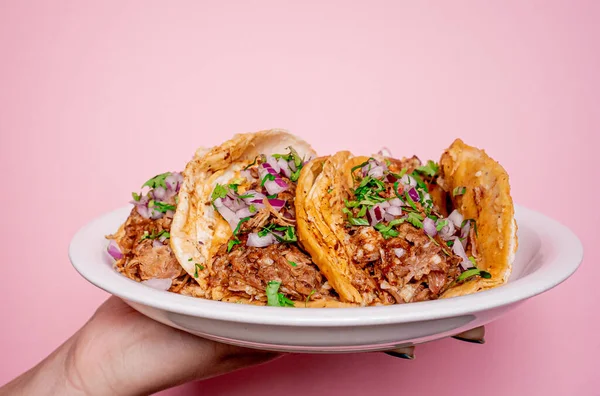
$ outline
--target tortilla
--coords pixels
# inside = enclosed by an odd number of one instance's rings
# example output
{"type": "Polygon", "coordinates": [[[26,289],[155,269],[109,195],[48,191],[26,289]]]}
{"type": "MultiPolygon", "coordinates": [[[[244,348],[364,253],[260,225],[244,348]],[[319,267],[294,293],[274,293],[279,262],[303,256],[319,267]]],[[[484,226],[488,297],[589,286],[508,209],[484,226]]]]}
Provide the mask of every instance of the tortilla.
{"type": "MultiPolygon", "coordinates": [[[[476,256],[477,269],[489,272],[491,279],[476,276],[460,282],[453,282],[437,297],[444,298],[468,294],[498,286],[506,282],[510,274],[517,245],[516,225],[508,178],[505,170],[482,150],[469,146],[458,139],[442,154],[435,192],[431,190],[431,199],[439,208],[439,213],[445,213],[445,200],[451,196],[452,206],[467,219],[472,219],[477,228],[477,236],[470,252],[476,256]],[[452,193],[455,187],[466,187],[466,193],[453,197],[452,193]]],[[[373,158],[380,161],[400,164],[413,170],[419,161],[416,157],[397,160],[377,155],[371,157],[355,156],[345,150],[328,157],[317,158],[307,164],[300,180],[296,200],[298,208],[298,234],[300,241],[340,296],[343,301],[365,305],[387,304],[391,302],[377,302],[373,296],[382,290],[369,294],[358,290],[356,276],[364,277],[365,270],[352,261],[357,248],[352,244],[347,221],[342,211],[347,201],[352,199],[353,170],[373,158]]],[[[381,252],[381,258],[387,255],[391,252],[381,252]]]]}
{"type": "MultiPolygon", "coordinates": [[[[200,297],[211,299],[232,302],[265,305],[264,301],[237,295],[231,296],[222,286],[214,286],[209,279],[218,275],[213,268],[215,258],[232,237],[232,227],[215,208],[214,202],[211,196],[217,185],[227,185],[241,176],[244,169],[256,161],[258,155],[283,154],[291,145],[300,157],[315,158],[317,154],[307,142],[283,130],[266,130],[258,132],[239,134],[188,163],[183,173],[184,181],[179,194],[179,202],[171,228],[171,246],[175,255],[187,273],[196,280],[200,287],[200,297]]],[[[324,301],[309,301],[310,295],[306,301],[292,301],[296,307],[305,307],[345,306],[346,304],[330,300],[324,301]]]]}

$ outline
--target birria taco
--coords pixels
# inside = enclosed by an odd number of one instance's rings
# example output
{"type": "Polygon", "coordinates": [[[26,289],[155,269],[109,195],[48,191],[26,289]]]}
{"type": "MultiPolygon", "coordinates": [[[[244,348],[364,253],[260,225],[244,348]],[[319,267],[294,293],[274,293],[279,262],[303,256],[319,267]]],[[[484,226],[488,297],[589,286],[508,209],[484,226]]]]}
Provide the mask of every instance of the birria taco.
{"type": "Polygon", "coordinates": [[[395,159],[385,150],[371,157],[358,157],[345,150],[328,157],[316,158],[306,165],[298,183],[296,202],[298,238],[343,301],[363,305],[407,303],[468,294],[500,285],[507,281],[517,245],[516,225],[508,178],[504,169],[483,151],[456,140],[442,155],[439,163],[429,161],[424,164],[416,157],[395,159]]]}
{"type": "Polygon", "coordinates": [[[270,130],[238,135],[189,162],[184,170],[184,180],[179,195],[179,201],[170,232],[172,249],[183,268],[198,284],[198,296],[213,300],[275,306],[321,307],[343,306],[338,297],[309,255],[299,245],[297,235],[295,193],[298,179],[307,161],[317,155],[308,143],[282,130],[270,130]]]}
{"type": "MultiPolygon", "coordinates": [[[[183,269],[174,255],[170,246],[170,233],[172,221],[178,204],[178,193],[183,181],[183,175],[178,172],[165,172],[151,178],[142,185],[142,192],[133,192],[133,207],[127,219],[114,234],[106,236],[110,240],[106,250],[114,260],[115,269],[130,279],[143,283],[155,288],[188,295],[197,295],[197,285],[183,269]]],[[[196,152],[196,157],[203,155],[207,150],[202,148],[196,152]]]]}

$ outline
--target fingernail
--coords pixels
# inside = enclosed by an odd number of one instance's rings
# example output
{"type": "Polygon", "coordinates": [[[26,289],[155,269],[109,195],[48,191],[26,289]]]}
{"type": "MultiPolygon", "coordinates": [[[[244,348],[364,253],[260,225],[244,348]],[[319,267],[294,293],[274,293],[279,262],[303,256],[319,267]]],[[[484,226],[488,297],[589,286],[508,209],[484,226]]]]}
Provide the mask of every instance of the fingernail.
{"type": "Polygon", "coordinates": [[[481,344],[485,344],[485,339],[472,339],[455,336],[451,337],[453,338],[462,341],[472,343],[481,344]]]}
{"type": "Polygon", "coordinates": [[[392,351],[385,351],[384,353],[394,357],[410,360],[414,360],[415,358],[414,354],[401,353],[392,351]]]}

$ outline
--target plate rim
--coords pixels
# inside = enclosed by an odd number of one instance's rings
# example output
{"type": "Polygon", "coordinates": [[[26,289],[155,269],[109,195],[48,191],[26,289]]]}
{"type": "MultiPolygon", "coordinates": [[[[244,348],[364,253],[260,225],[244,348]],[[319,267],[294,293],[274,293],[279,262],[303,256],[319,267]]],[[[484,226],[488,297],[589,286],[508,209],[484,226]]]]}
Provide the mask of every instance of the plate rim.
{"type": "Polygon", "coordinates": [[[105,264],[94,266],[100,261],[105,261],[87,244],[114,231],[105,233],[100,230],[103,223],[112,221],[116,224],[115,231],[132,209],[130,205],[102,214],[80,228],[71,239],[68,251],[70,261],[77,272],[87,281],[112,295],[160,310],[201,318],[231,322],[281,326],[335,327],[356,326],[373,326],[425,321],[475,313],[501,307],[525,300],[545,292],[559,285],[573,275],[583,261],[583,245],[579,238],[567,227],[556,220],[520,205],[515,205],[515,215],[518,225],[526,225],[535,230],[542,229],[546,231],[541,240],[541,250],[550,243],[556,251],[555,256],[528,275],[496,288],[469,295],[437,300],[398,305],[355,308],[292,309],[280,307],[245,305],[210,300],[157,290],[127,278],[105,264]]]}

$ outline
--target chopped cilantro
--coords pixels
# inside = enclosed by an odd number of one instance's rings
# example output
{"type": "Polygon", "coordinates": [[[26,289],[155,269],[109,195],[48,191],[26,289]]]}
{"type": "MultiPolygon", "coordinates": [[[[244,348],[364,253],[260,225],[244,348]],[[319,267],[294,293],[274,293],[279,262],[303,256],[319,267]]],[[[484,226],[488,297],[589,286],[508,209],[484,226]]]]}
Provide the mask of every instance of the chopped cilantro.
{"type": "Polygon", "coordinates": [[[407,191],[405,194],[405,196],[406,200],[411,207],[415,210],[418,210],[415,203],[412,199],[407,191]]]}
{"type": "Polygon", "coordinates": [[[381,233],[384,238],[385,239],[389,239],[389,238],[398,236],[400,234],[393,227],[398,224],[404,223],[404,219],[396,219],[391,221],[390,221],[388,225],[386,225],[383,223],[379,223],[375,225],[375,228],[381,233]]]}
{"type": "Polygon", "coordinates": [[[446,219],[442,219],[444,220],[439,220],[437,226],[436,224],[436,229],[437,231],[441,231],[448,223],[448,220],[446,219]]]}
{"type": "Polygon", "coordinates": [[[270,232],[274,229],[275,225],[276,224],[269,224],[260,231],[258,232],[258,236],[261,237],[261,238],[266,236],[270,232]]]}
{"type": "Polygon", "coordinates": [[[331,193],[333,190],[333,188],[330,188],[326,191],[329,193],[331,193]]]}
{"type": "Polygon", "coordinates": [[[344,198],[345,204],[345,206],[348,208],[358,207],[361,204],[357,201],[349,201],[345,199],[344,198]]]}
{"type": "Polygon", "coordinates": [[[375,159],[371,157],[366,161],[362,163],[351,168],[351,174],[353,174],[355,170],[359,169],[368,164],[372,160],[374,160],[375,159]]]}
{"type": "Polygon", "coordinates": [[[400,193],[398,189],[399,187],[400,182],[399,181],[395,181],[397,182],[394,182],[393,187],[395,193],[398,198],[403,198],[403,197],[400,193]]]}
{"type": "Polygon", "coordinates": [[[286,307],[294,307],[294,305],[293,301],[288,298],[282,293],[278,293],[278,300],[279,306],[286,307]]]}
{"type": "Polygon", "coordinates": [[[366,205],[364,205],[358,212],[356,217],[361,218],[359,217],[364,217],[366,214],[368,206],[366,205]]]}
{"type": "Polygon", "coordinates": [[[248,165],[243,169],[246,170],[255,165],[256,164],[259,157],[262,159],[263,159],[263,155],[259,155],[255,157],[253,162],[248,165]]]}
{"type": "Polygon", "coordinates": [[[245,195],[240,195],[239,198],[242,199],[252,198],[255,196],[252,194],[243,194],[245,195]]]}
{"type": "Polygon", "coordinates": [[[162,213],[165,213],[170,210],[174,211],[177,208],[173,205],[172,205],[157,201],[152,201],[153,203],[153,207],[155,207],[155,209],[162,213]]]}
{"type": "Polygon", "coordinates": [[[275,199],[277,198],[277,194],[273,194],[271,195],[267,195],[267,199],[275,199]]]}
{"type": "Polygon", "coordinates": [[[483,278],[487,279],[491,278],[491,274],[485,271],[480,270],[476,268],[472,268],[463,272],[457,279],[458,282],[465,280],[471,277],[479,275],[483,278]]]}
{"type": "Polygon", "coordinates": [[[205,267],[202,265],[196,263],[195,266],[195,270],[194,277],[197,278],[198,278],[199,274],[198,273],[199,269],[200,271],[204,270],[205,267]]]}
{"type": "Polygon", "coordinates": [[[291,146],[287,148],[290,150],[290,155],[289,155],[294,162],[295,165],[297,169],[300,169],[303,165],[303,160],[299,155],[295,149],[291,146]]]}
{"type": "Polygon", "coordinates": [[[360,226],[368,226],[369,224],[369,223],[366,219],[362,218],[356,218],[352,217],[348,219],[351,225],[360,226]]]}
{"type": "Polygon", "coordinates": [[[292,267],[296,267],[297,265],[298,264],[292,261],[288,260],[288,262],[292,267]]]}
{"type": "Polygon", "coordinates": [[[175,196],[175,203],[178,204],[179,204],[179,196],[177,196],[179,195],[175,196]]]}
{"type": "Polygon", "coordinates": [[[170,174],[171,176],[171,172],[167,172],[162,174],[157,175],[145,182],[142,186],[142,188],[146,186],[153,188],[160,187],[167,188],[165,180],[170,174]]]}
{"type": "Polygon", "coordinates": [[[239,239],[235,238],[236,239],[231,239],[228,243],[227,250],[228,254],[234,246],[241,243],[241,241],[239,239]]]}
{"type": "Polygon", "coordinates": [[[267,173],[264,177],[261,182],[261,187],[263,187],[266,182],[266,181],[270,180],[271,181],[275,180],[275,176],[273,174],[269,173],[267,173]]]}
{"type": "Polygon", "coordinates": [[[136,201],[140,201],[141,197],[140,195],[134,192],[132,192],[132,196],[135,202],[136,201]]]}
{"type": "Polygon", "coordinates": [[[412,213],[408,213],[408,215],[406,219],[407,222],[418,228],[423,228],[423,217],[417,213],[416,213],[410,212],[412,213]]]}
{"type": "Polygon", "coordinates": [[[287,307],[294,306],[293,302],[289,299],[283,294],[278,292],[281,284],[281,282],[275,281],[268,281],[265,292],[267,296],[267,305],[272,306],[287,307]]]}
{"type": "Polygon", "coordinates": [[[439,170],[439,166],[434,161],[430,160],[429,160],[426,165],[418,167],[416,170],[419,172],[431,177],[435,176],[439,170]]]}
{"type": "Polygon", "coordinates": [[[240,219],[234,231],[233,230],[233,235],[237,235],[239,232],[241,225],[245,222],[251,219],[249,218],[251,217],[245,217],[240,219]]]}
{"type": "Polygon", "coordinates": [[[291,173],[290,178],[291,181],[296,182],[299,178],[301,172],[301,168],[298,168],[297,170],[291,173]]]}
{"type": "Polygon", "coordinates": [[[308,301],[309,303],[311,296],[312,298],[312,295],[316,293],[316,289],[313,289],[307,297],[305,301],[305,307],[307,307],[308,301]]]}
{"type": "Polygon", "coordinates": [[[471,222],[473,226],[475,233],[476,236],[478,236],[478,230],[476,220],[472,219],[465,219],[461,224],[461,228],[462,228],[468,223],[466,222],[471,222]]]}
{"type": "Polygon", "coordinates": [[[448,240],[447,242],[446,240],[446,244],[448,247],[452,247],[454,244],[454,240],[448,240]]]}
{"type": "Polygon", "coordinates": [[[250,213],[255,213],[257,210],[256,206],[254,204],[250,204],[252,205],[249,205],[249,209],[250,213]]]}
{"type": "Polygon", "coordinates": [[[237,193],[239,185],[237,184],[233,184],[233,183],[228,185],[230,189],[237,193]]]}
{"type": "Polygon", "coordinates": [[[152,240],[160,238],[164,236],[166,238],[170,238],[170,234],[167,230],[163,230],[157,233],[153,232],[152,233],[148,233],[148,231],[144,231],[143,235],[139,242],[141,242],[147,239],[151,239],[152,240]]]}
{"type": "Polygon", "coordinates": [[[473,265],[474,266],[476,267],[477,265],[475,258],[472,256],[470,256],[469,259],[473,265]]]}
{"type": "Polygon", "coordinates": [[[466,190],[466,187],[460,186],[458,186],[453,189],[453,196],[459,196],[465,194],[466,190]]]}
{"type": "Polygon", "coordinates": [[[193,261],[193,258],[189,258],[188,261],[193,261]]]}
{"type": "Polygon", "coordinates": [[[413,172],[411,175],[412,178],[416,181],[417,185],[417,187],[422,189],[428,192],[428,188],[427,185],[422,179],[416,172],[413,172]]]}
{"type": "Polygon", "coordinates": [[[229,189],[225,186],[217,183],[212,193],[211,197],[211,201],[215,201],[218,198],[224,198],[227,194],[229,189]]]}

